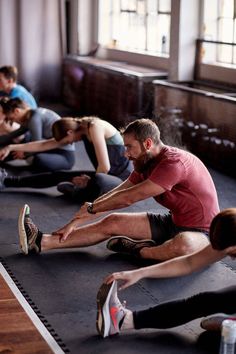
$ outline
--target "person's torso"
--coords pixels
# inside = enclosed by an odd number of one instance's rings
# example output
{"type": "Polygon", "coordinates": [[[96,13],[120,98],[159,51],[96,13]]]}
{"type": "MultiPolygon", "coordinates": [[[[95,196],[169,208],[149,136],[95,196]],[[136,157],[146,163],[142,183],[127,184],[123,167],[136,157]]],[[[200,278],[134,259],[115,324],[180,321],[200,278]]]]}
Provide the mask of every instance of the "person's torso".
{"type": "MultiPolygon", "coordinates": [[[[118,130],[112,137],[106,139],[106,143],[110,164],[110,169],[108,174],[116,176],[123,180],[127,179],[131,172],[133,168],[131,163],[125,156],[125,149],[122,138],[118,130]]],[[[97,168],[98,164],[93,144],[85,137],[83,137],[83,141],[85,146],[86,151],[95,169],[97,168]]]]}
{"type": "Polygon", "coordinates": [[[139,176],[140,180],[144,180],[148,178],[153,182],[161,186],[166,191],[162,194],[154,197],[156,201],[171,211],[173,220],[177,226],[194,227],[208,230],[212,219],[219,211],[218,199],[214,183],[207,169],[204,165],[197,157],[190,153],[180,149],[165,146],[156,160],[144,174],[139,176]]]}
{"type": "MultiPolygon", "coordinates": [[[[23,125],[26,126],[30,133],[30,137],[31,141],[35,141],[47,139],[51,139],[53,137],[52,134],[52,125],[58,120],[62,118],[55,112],[45,108],[38,108],[36,109],[31,111],[31,117],[26,121],[27,122],[23,125]]],[[[74,144],[70,144],[59,147],[59,149],[73,151],[75,150],[74,144]]]]}

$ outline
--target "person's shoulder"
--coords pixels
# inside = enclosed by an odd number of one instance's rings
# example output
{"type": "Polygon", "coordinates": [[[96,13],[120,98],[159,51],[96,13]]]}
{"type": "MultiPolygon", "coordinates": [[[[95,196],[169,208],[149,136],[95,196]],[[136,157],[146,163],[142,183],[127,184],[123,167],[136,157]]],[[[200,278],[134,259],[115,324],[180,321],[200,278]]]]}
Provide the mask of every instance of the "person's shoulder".
{"type": "Polygon", "coordinates": [[[15,84],[17,85],[13,88],[13,91],[18,92],[29,93],[29,91],[23,86],[19,84],[15,84]]]}

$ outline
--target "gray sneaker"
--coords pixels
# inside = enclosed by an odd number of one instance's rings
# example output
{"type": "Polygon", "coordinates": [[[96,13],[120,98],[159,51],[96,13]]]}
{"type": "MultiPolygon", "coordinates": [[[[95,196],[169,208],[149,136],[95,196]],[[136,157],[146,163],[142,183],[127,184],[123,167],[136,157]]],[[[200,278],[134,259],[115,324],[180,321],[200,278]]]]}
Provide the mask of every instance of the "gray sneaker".
{"type": "Polygon", "coordinates": [[[110,239],[107,243],[106,247],[111,251],[123,254],[139,257],[140,255],[139,253],[142,248],[147,247],[152,247],[156,246],[156,242],[150,239],[138,240],[134,240],[128,237],[124,236],[115,236],[110,239]]]}
{"type": "Polygon", "coordinates": [[[41,245],[42,233],[33,222],[31,218],[30,217],[30,208],[26,203],[22,209],[21,209],[19,214],[18,223],[19,241],[22,252],[27,255],[29,253],[40,253],[41,249],[41,245]]]}
{"type": "Polygon", "coordinates": [[[209,331],[221,331],[222,322],[227,319],[236,321],[236,314],[232,314],[216,313],[203,318],[200,324],[203,329],[209,331]]]}
{"type": "Polygon", "coordinates": [[[111,336],[120,333],[120,328],[123,322],[125,316],[128,311],[125,307],[120,301],[117,295],[117,282],[113,281],[112,283],[108,284],[103,283],[98,292],[97,297],[97,318],[96,325],[98,333],[103,337],[111,336]]]}
{"type": "Polygon", "coordinates": [[[5,187],[4,183],[5,179],[8,175],[7,171],[5,169],[1,168],[0,169],[0,191],[4,189],[5,187]]]}

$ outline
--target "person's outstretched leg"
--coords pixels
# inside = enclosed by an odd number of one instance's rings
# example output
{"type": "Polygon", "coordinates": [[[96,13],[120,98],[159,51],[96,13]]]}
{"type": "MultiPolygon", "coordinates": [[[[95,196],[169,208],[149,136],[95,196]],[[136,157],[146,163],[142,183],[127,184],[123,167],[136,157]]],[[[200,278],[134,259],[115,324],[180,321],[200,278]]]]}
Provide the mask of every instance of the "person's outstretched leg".
{"type": "MultiPolygon", "coordinates": [[[[38,247],[41,251],[45,251],[55,249],[81,247],[85,247],[99,243],[109,238],[113,235],[119,235],[120,233],[124,233],[133,238],[139,240],[147,239],[146,243],[151,242],[151,233],[146,213],[115,213],[109,215],[102,219],[91,224],[79,227],[72,231],[65,242],[61,242],[61,238],[57,233],[56,235],[50,234],[42,234],[40,241],[40,247],[38,247]]],[[[39,230],[30,217],[30,209],[28,205],[25,205],[20,213],[19,220],[19,226],[20,244],[27,244],[28,250],[35,249],[34,244],[39,242],[38,236],[39,230]]],[[[78,222],[75,218],[76,224],[78,222]]]]}
{"type": "Polygon", "coordinates": [[[178,326],[198,318],[220,312],[228,314],[232,314],[236,313],[236,306],[234,301],[236,294],[236,286],[232,286],[216,291],[202,292],[187,298],[166,302],[151,308],[141,311],[137,311],[133,313],[134,319],[134,325],[135,329],[148,328],[168,328],[178,326]]]}
{"type": "Polygon", "coordinates": [[[26,176],[9,176],[5,169],[0,169],[0,189],[8,188],[12,187],[17,188],[45,188],[55,186],[59,183],[63,181],[71,181],[73,177],[79,176],[80,172],[78,171],[60,171],[48,172],[33,174],[26,176]]]}
{"type": "MultiPolygon", "coordinates": [[[[148,309],[133,312],[125,308],[121,303],[117,295],[117,286],[113,283],[109,284],[103,284],[98,292],[97,299],[97,331],[104,337],[121,332],[125,330],[150,328],[163,329],[170,328],[182,325],[188,322],[201,317],[219,312],[224,312],[230,315],[236,313],[236,308],[234,300],[236,295],[236,286],[228,287],[217,291],[205,292],[197,294],[191,297],[176,300],[163,303],[148,309]]],[[[217,329],[221,329],[219,325],[217,329]]]]}

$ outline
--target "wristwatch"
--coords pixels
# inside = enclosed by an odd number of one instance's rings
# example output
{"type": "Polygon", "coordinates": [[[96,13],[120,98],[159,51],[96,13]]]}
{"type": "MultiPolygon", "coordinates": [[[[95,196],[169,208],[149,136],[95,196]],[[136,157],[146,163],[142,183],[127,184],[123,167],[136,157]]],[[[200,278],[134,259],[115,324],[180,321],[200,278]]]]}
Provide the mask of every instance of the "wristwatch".
{"type": "Polygon", "coordinates": [[[93,211],[93,203],[91,202],[86,204],[88,205],[87,208],[87,212],[91,214],[95,214],[97,213],[93,211]]]}

